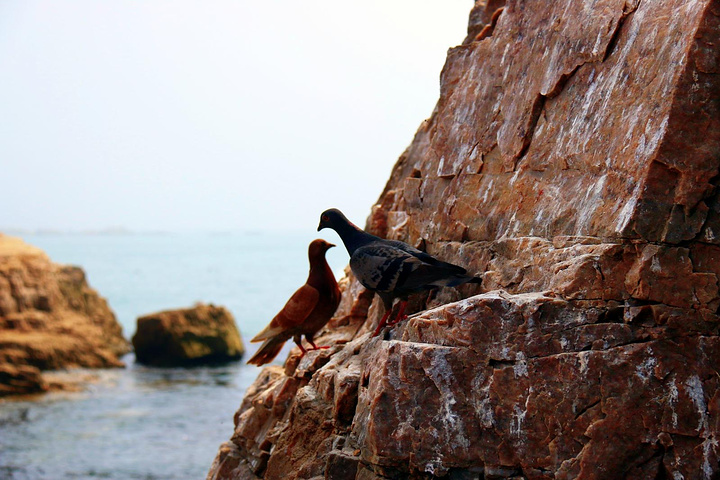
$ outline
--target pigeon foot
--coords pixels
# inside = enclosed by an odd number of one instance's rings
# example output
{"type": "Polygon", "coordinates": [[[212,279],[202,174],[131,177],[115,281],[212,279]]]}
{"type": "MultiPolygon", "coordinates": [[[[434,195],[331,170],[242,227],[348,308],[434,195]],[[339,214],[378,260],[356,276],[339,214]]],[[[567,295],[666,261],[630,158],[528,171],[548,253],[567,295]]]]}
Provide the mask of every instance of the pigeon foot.
{"type": "Polygon", "coordinates": [[[310,345],[311,343],[312,348],[311,350],[325,349],[329,349],[331,347],[329,346],[318,346],[313,343],[315,342],[309,341],[310,345]]]}
{"type": "Polygon", "coordinates": [[[304,357],[307,352],[307,350],[303,347],[301,343],[297,342],[296,341],[296,345],[300,348],[301,352],[300,358],[304,357]]]}
{"type": "Polygon", "coordinates": [[[407,317],[404,313],[407,305],[407,301],[401,301],[400,304],[398,312],[394,320],[386,322],[388,326],[393,326],[402,321],[408,318],[407,317]]]}
{"type": "Polygon", "coordinates": [[[391,312],[391,309],[388,309],[383,316],[380,321],[372,336],[373,337],[374,337],[378,336],[383,327],[387,324],[387,320],[391,312]]]}

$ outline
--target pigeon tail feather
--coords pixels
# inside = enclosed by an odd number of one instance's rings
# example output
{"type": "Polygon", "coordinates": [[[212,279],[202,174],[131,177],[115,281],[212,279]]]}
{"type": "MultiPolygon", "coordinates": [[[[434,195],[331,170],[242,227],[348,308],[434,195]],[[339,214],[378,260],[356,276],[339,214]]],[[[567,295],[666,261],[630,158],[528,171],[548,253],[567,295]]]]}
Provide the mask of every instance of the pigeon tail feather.
{"type": "Polygon", "coordinates": [[[272,322],[267,326],[253,338],[249,341],[252,343],[260,342],[261,341],[270,339],[282,333],[285,329],[281,326],[275,324],[272,322]]]}
{"type": "Polygon", "coordinates": [[[457,276],[448,277],[441,279],[431,283],[432,285],[439,286],[444,286],[453,287],[458,286],[462,284],[471,283],[482,284],[482,279],[478,277],[455,275],[457,276]]]}
{"type": "Polygon", "coordinates": [[[252,358],[246,364],[253,364],[259,366],[269,363],[276,357],[282,348],[286,341],[286,338],[280,337],[273,337],[275,338],[270,338],[264,342],[252,358]]]}

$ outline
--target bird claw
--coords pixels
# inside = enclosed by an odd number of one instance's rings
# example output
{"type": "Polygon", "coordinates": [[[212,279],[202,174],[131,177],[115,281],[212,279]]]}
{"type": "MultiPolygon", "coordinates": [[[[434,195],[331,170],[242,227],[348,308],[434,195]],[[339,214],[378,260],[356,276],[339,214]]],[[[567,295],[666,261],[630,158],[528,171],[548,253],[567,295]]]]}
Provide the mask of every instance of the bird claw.
{"type": "Polygon", "coordinates": [[[400,316],[391,321],[388,321],[386,325],[389,326],[393,326],[397,324],[402,321],[406,320],[408,317],[407,315],[404,315],[400,316]]]}
{"type": "Polygon", "coordinates": [[[387,322],[387,320],[391,312],[389,308],[383,316],[377,326],[372,336],[373,337],[374,337],[378,336],[382,329],[386,326],[387,322]]]}
{"type": "Polygon", "coordinates": [[[317,346],[312,340],[308,340],[308,343],[310,343],[311,347],[313,347],[308,350],[330,349],[330,346],[317,346]]]}

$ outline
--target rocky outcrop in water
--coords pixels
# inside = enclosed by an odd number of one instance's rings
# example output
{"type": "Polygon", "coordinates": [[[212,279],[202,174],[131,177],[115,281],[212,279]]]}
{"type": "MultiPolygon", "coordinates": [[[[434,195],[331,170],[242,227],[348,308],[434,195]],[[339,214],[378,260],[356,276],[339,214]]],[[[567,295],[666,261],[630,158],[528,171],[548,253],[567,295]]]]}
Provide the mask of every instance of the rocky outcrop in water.
{"type": "Polygon", "coordinates": [[[378,235],[406,241],[444,259],[484,274],[483,292],[467,286],[413,299],[416,314],[380,339],[369,336],[382,310],[350,275],[345,281],[344,299],[332,326],[342,326],[320,342],[336,341],[334,350],[289,357],[285,366],[264,368],[236,413],[234,435],[220,449],[208,479],[287,478],[368,479],[390,478],[641,479],[711,479],[719,475],[720,361],[720,290],[720,191],[717,187],[720,162],[720,3],[716,0],[620,0],[527,2],[487,0],[475,3],[465,44],[450,50],[441,78],[441,97],[431,118],[423,123],[407,151],[402,155],[368,221],[368,229],[378,235]]]}
{"type": "Polygon", "coordinates": [[[240,359],[245,351],[241,336],[232,315],[225,308],[212,305],[198,304],[193,307],[185,309],[170,310],[147,315],[137,319],[137,330],[132,339],[136,360],[140,363],[157,366],[183,366],[227,362],[240,359]]]}
{"type": "Polygon", "coordinates": [[[56,265],[40,250],[17,239],[0,234],[0,396],[12,394],[42,392],[50,387],[43,377],[40,371],[79,367],[96,368],[121,367],[120,356],[129,351],[129,345],[122,335],[121,327],[104,299],[88,285],[83,271],[80,267],[56,265]]]}

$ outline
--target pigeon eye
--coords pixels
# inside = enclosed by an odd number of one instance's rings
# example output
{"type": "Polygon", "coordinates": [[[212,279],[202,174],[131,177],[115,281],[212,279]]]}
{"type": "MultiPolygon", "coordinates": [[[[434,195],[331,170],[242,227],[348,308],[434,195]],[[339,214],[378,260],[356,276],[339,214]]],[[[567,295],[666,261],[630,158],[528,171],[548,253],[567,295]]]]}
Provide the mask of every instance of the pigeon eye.
{"type": "Polygon", "coordinates": [[[322,221],[327,222],[329,221],[329,217],[327,215],[323,215],[322,217],[322,221]]]}

